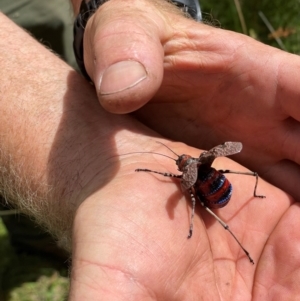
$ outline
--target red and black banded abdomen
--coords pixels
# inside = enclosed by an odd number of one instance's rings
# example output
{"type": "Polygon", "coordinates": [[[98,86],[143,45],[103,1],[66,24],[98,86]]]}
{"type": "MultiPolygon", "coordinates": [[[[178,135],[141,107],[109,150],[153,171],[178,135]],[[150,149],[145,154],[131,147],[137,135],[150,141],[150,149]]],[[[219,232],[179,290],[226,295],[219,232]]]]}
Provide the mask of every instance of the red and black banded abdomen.
{"type": "Polygon", "coordinates": [[[199,167],[198,173],[198,177],[197,181],[194,186],[195,192],[198,197],[203,203],[207,207],[213,209],[221,208],[225,206],[229,201],[231,197],[232,193],[232,186],[225,176],[220,172],[213,168],[210,168],[202,171],[199,167]]]}

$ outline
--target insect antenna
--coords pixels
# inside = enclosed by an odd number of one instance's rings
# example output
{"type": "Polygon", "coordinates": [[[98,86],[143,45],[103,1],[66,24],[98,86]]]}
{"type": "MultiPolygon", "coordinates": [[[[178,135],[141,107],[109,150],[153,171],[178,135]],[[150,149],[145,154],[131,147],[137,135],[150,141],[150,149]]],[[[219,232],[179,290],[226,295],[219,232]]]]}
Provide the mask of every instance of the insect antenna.
{"type": "Polygon", "coordinates": [[[107,160],[112,158],[117,157],[124,156],[132,154],[153,154],[163,156],[168,158],[174,161],[175,161],[177,160],[171,157],[170,156],[155,152],[130,152],[128,153],[122,154],[109,157],[108,159],[107,157],[107,160]]]}
{"type": "Polygon", "coordinates": [[[164,146],[168,149],[174,154],[178,157],[179,157],[179,155],[173,151],[173,150],[163,143],[158,141],[155,142],[158,143],[164,146]]]}

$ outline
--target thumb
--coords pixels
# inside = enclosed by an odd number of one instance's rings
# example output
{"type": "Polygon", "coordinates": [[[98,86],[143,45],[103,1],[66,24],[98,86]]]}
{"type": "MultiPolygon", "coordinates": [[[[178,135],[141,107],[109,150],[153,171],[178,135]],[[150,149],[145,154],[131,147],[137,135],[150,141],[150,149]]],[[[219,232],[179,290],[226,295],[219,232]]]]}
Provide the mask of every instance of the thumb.
{"type": "Polygon", "coordinates": [[[173,9],[177,12],[176,8],[166,1],[141,0],[135,1],[110,0],[101,6],[91,18],[87,25],[84,38],[84,59],[86,70],[94,82],[100,103],[106,110],[115,113],[127,113],[138,109],[148,102],[155,94],[161,84],[163,76],[163,68],[164,52],[161,40],[166,39],[167,31],[167,23],[163,13],[165,7],[173,9]]]}

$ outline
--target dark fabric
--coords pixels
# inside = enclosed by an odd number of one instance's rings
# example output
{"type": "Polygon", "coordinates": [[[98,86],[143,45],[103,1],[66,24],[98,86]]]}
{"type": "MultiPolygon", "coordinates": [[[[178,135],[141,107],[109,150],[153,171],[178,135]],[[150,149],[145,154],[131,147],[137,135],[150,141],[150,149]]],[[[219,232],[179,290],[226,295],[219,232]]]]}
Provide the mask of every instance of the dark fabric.
{"type": "Polygon", "coordinates": [[[75,67],[76,65],[72,47],[73,37],[73,10],[69,0],[52,0],[48,1],[36,0],[0,0],[0,10],[5,14],[13,21],[28,31],[34,36],[43,44],[52,49],[71,65],[75,67]]]}

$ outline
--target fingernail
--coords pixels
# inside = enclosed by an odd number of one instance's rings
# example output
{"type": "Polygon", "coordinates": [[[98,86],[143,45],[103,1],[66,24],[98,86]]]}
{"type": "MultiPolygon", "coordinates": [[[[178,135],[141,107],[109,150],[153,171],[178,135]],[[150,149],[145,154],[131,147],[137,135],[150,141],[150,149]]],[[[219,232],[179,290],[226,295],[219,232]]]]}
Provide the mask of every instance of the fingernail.
{"type": "Polygon", "coordinates": [[[127,60],[129,61],[124,61],[118,62],[112,65],[106,69],[102,76],[100,80],[100,87],[99,91],[100,95],[107,95],[123,91],[130,88],[135,86],[146,78],[147,78],[147,73],[143,65],[137,61],[133,61],[127,60]]]}

